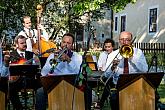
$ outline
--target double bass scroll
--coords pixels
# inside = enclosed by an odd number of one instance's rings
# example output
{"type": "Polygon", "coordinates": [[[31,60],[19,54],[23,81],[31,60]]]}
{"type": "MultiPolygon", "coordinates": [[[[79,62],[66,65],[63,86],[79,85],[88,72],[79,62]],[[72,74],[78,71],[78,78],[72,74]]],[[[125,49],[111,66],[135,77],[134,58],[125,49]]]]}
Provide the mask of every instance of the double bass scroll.
{"type": "Polygon", "coordinates": [[[41,52],[41,45],[40,47],[41,41],[41,28],[40,30],[38,25],[41,23],[41,15],[43,10],[42,5],[38,4],[40,5],[37,5],[37,11],[36,9],[37,13],[37,31],[38,39],[37,44],[37,48],[39,51],[39,55],[41,52]]]}
{"type": "MultiPolygon", "coordinates": [[[[53,42],[49,40],[44,39],[45,35],[44,38],[41,34],[43,30],[40,25],[41,23],[41,18],[42,12],[43,10],[42,5],[38,4],[40,5],[37,5],[37,11],[36,9],[37,13],[37,37],[38,35],[37,39],[38,39],[36,43],[35,45],[34,43],[33,49],[35,49],[39,50],[39,54],[40,54],[51,48],[57,48],[56,44],[53,42]]],[[[47,53],[41,56],[42,57],[48,57],[50,53],[47,53]]]]}

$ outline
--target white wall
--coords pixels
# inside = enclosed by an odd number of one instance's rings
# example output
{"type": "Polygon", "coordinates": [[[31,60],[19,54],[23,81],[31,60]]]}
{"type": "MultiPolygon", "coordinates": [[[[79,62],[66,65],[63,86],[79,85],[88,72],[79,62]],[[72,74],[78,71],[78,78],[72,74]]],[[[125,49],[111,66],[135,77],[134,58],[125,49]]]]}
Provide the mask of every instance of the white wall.
{"type": "Polygon", "coordinates": [[[128,4],[123,11],[119,12],[120,13],[115,13],[114,16],[118,16],[118,31],[114,33],[114,38],[116,42],[118,40],[118,36],[120,32],[120,19],[121,15],[125,14],[126,16],[126,31],[129,31],[133,33],[134,34],[132,35],[137,37],[135,42],[165,42],[165,5],[165,0],[136,0],[138,1],[134,4],[128,4]],[[155,7],[159,8],[158,9],[158,29],[156,33],[150,34],[148,32],[148,25],[149,9],[155,7]]]}

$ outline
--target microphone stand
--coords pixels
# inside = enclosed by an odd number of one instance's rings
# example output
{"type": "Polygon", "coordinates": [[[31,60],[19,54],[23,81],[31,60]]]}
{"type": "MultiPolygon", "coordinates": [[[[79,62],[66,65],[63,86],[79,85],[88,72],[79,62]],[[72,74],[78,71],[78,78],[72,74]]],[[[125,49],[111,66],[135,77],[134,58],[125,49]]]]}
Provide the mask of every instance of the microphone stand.
{"type": "Polygon", "coordinates": [[[149,68],[148,67],[148,72],[147,73],[151,70],[153,69],[151,68],[152,66],[154,70],[152,71],[157,72],[157,57],[155,52],[154,51],[154,56],[152,56],[152,60],[149,68]],[[154,67],[155,67],[155,68],[154,69],[154,67]]]}
{"type": "MultiPolygon", "coordinates": [[[[81,83],[86,83],[84,84],[85,86],[83,87],[88,88],[87,79],[87,75],[86,68],[87,66],[84,67],[82,66],[86,64],[86,55],[89,49],[89,45],[91,37],[91,33],[93,32],[90,32],[89,35],[87,42],[87,48],[85,48],[85,51],[82,56],[82,62],[80,66],[79,72],[76,76],[74,84],[73,97],[72,106],[72,110],[75,108],[73,108],[74,104],[74,99],[75,87],[79,80],[81,79],[79,78],[80,76],[81,73],[84,77],[82,80],[84,81],[81,83]]],[[[85,103],[85,108],[89,108],[88,107],[85,103]]],[[[88,102],[87,100],[87,103],[85,99],[85,101],[87,104],[88,102]]],[[[88,89],[83,89],[86,90],[88,89]]],[[[87,94],[88,96],[88,93],[87,94]]]]}

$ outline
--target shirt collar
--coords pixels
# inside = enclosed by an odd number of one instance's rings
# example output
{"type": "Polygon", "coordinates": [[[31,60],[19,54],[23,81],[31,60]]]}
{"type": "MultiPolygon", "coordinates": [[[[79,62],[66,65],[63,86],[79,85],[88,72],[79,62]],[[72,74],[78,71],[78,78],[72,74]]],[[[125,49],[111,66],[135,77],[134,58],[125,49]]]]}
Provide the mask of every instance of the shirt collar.
{"type": "Polygon", "coordinates": [[[23,53],[25,56],[25,51],[20,51],[18,48],[17,50],[18,54],[23,53]]]}

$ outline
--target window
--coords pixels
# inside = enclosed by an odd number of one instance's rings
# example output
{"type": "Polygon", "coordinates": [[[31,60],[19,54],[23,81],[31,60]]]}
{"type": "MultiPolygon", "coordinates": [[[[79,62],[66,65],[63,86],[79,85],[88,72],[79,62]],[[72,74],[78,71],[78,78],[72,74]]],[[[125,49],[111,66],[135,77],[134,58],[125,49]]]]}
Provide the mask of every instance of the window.
{"type": "Polygon", "coordinates": [[[153,9],[149,9],[149,33],[156,32],[157,30],[157,8],[151,8],[153,9]]]}
{"type": "Polygon", "coordinates": [[[117,32],[118,30],[118,17],[115,17],[114,20],[114,31],[117,32]]]}
{"type": "Polygon", "coordinates": [[[126,15],[122,15],[124,16],[121,16],[121,32],[126,30],[126,15]]]}

